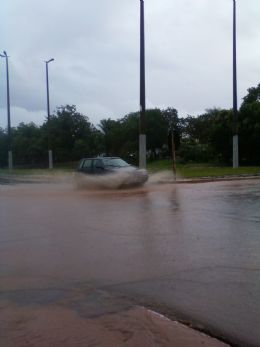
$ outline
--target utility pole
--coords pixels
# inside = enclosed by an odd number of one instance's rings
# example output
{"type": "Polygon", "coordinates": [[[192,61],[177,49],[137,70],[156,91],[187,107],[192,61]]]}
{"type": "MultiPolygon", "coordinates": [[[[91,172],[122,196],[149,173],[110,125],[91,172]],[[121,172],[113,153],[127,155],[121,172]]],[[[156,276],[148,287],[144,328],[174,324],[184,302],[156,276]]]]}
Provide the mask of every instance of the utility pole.
{"type": "Polygon", "coordinates": [[[53,61],[55,60],[53,58],[45,62],[46,66],[46,78],[47,96],[47,119],[48,137],[48,155],[49,169],[53,169],[53,156],[51,147],[50,128],[50,114],[49,95],[49,85],[48,68],[48,64],[53,61]]]}
{"type": "Polygon", "coordinates": [[[10,101],[9,82],[9,75],[8,56],[5,50],[2,55],[1,53],[0,56],[6,59],[6,71],[7,89],[7,110],[8,136],[8,166],[9,170],[12,170],[13,168],[13,162],[12,149],[11,130],[11,126],[10,107],[10,101]]]}
{"type": "Polygon", "coordinates": [[[140,0],[140,109],[139,132],[139,168],[146,168],[146,120],[145,89],[145,40],[144,17],[144,0],[140,0]]]}
{"type": "Polygon", "coordinates": [[[175,182],[177,178],[176,171],[176,160],[175,143],[174,134],[174,130],[175,129],[171,128],[171,139],[172,155],[172,166],[174,178],[174,180],[175,182]]]}
{"type": "Polygon", "coordinates": [[[237,100],[237,68],[236,47],[236,0],[233,0],[233,168],[238,168],[239,166],[239,154],[238,135],[238,121],[237,100]]]}

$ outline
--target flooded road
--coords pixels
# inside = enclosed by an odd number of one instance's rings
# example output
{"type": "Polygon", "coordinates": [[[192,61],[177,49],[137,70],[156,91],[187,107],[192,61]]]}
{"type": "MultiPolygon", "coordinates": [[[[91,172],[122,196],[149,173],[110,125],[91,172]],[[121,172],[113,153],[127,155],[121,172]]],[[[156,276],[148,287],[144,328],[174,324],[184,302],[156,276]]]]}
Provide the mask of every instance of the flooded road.
{"type": "Polygon", "coordinates": [[[8,324],[8,312],[18,309],[28,310],[33,307],[59,305],[73,308],[83,316],[90,317],[127,308],[132,298],[138,303],[158,308],[162,312],[171,312],[181,319],[191,321],[242,346],[260,346],[260,180],[173,185],[167,184],[161,185],[153,184],[142,188],[122,191],[100,191],[74,190],[72,183],[0,185],[0,309],[6,313],[5,320],[8,324]]]}

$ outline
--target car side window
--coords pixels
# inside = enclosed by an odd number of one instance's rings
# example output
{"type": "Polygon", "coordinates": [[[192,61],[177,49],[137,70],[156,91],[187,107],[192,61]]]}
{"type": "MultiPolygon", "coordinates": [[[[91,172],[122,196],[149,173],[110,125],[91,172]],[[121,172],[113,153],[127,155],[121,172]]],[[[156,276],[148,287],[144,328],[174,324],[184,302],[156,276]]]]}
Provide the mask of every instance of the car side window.
{"type": "Polygon", "coordinates": [[[96,168],[100,168],[98,169],[104,168],[104,165],[101,159],[97,159],[93,161],[93,167],[96,168]]]}
{"type": "Polygon", "coordinates": [[[78,168],[76,169],[81,170],[82,169],[84,162],[84,160],[81,160],[79,163],[78,168]]]}
{"type": "Polygon", "coordinates": [[[87,169],[85,168],[91,168],[92,164],[92,160],[90,159],[86,159],[83,164],[82,167],[83,168],[87,169]]]}

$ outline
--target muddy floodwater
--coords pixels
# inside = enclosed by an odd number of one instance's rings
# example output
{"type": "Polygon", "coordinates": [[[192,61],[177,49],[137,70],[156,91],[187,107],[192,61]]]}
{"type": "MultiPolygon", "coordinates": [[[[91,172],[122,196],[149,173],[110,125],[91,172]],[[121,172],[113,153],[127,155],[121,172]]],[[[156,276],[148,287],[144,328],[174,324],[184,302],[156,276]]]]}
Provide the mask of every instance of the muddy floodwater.
{"type": "MultiPolygon", "coordinates": [[[[37,330],[37,326],[46,322],[45,315],[53,312],[49,334],[55,334],[55,324],[66,314],[87,319],[127,310],[134,304],[151,307],[160,312],[198,326],[241,346],[260,346],[260,180],[255,180],[191,184],[148,184],[141,188],[126,190],[75,189],[73,182],[64,180],[60,183],[10,184],[0,185],[0,311],[1,315],[0,340],[6,342],[2,346],[49,346],[42,335],[34,334],[34,345],[28,340],[28,323],[37,330]]],[[[64,323],[56,329],[63,329],[67,332],[55,347],[65,346],[65,340],[79,333],[81,323],[74,325],[64,323]]]]}

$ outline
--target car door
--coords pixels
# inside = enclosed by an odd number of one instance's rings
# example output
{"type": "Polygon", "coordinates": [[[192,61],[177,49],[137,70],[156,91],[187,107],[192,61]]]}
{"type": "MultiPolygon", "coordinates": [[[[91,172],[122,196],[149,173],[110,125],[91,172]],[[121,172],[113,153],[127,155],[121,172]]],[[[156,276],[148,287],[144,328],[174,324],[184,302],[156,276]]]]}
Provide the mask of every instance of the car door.
{"type": "Polygon", "coordinates": [[[92,163],[92,159],[85,159],[83,163],[82,162],[81,171],[88,174],[92,174],[93,172],[92,163]]]}
{"type": "Polygon", "coordinates": [[[105,169],[104,164],[102,160],[103,159],[94,159],[93,162],[93,173],[96,174],[103,174],[105,173],[105,169]]]}

